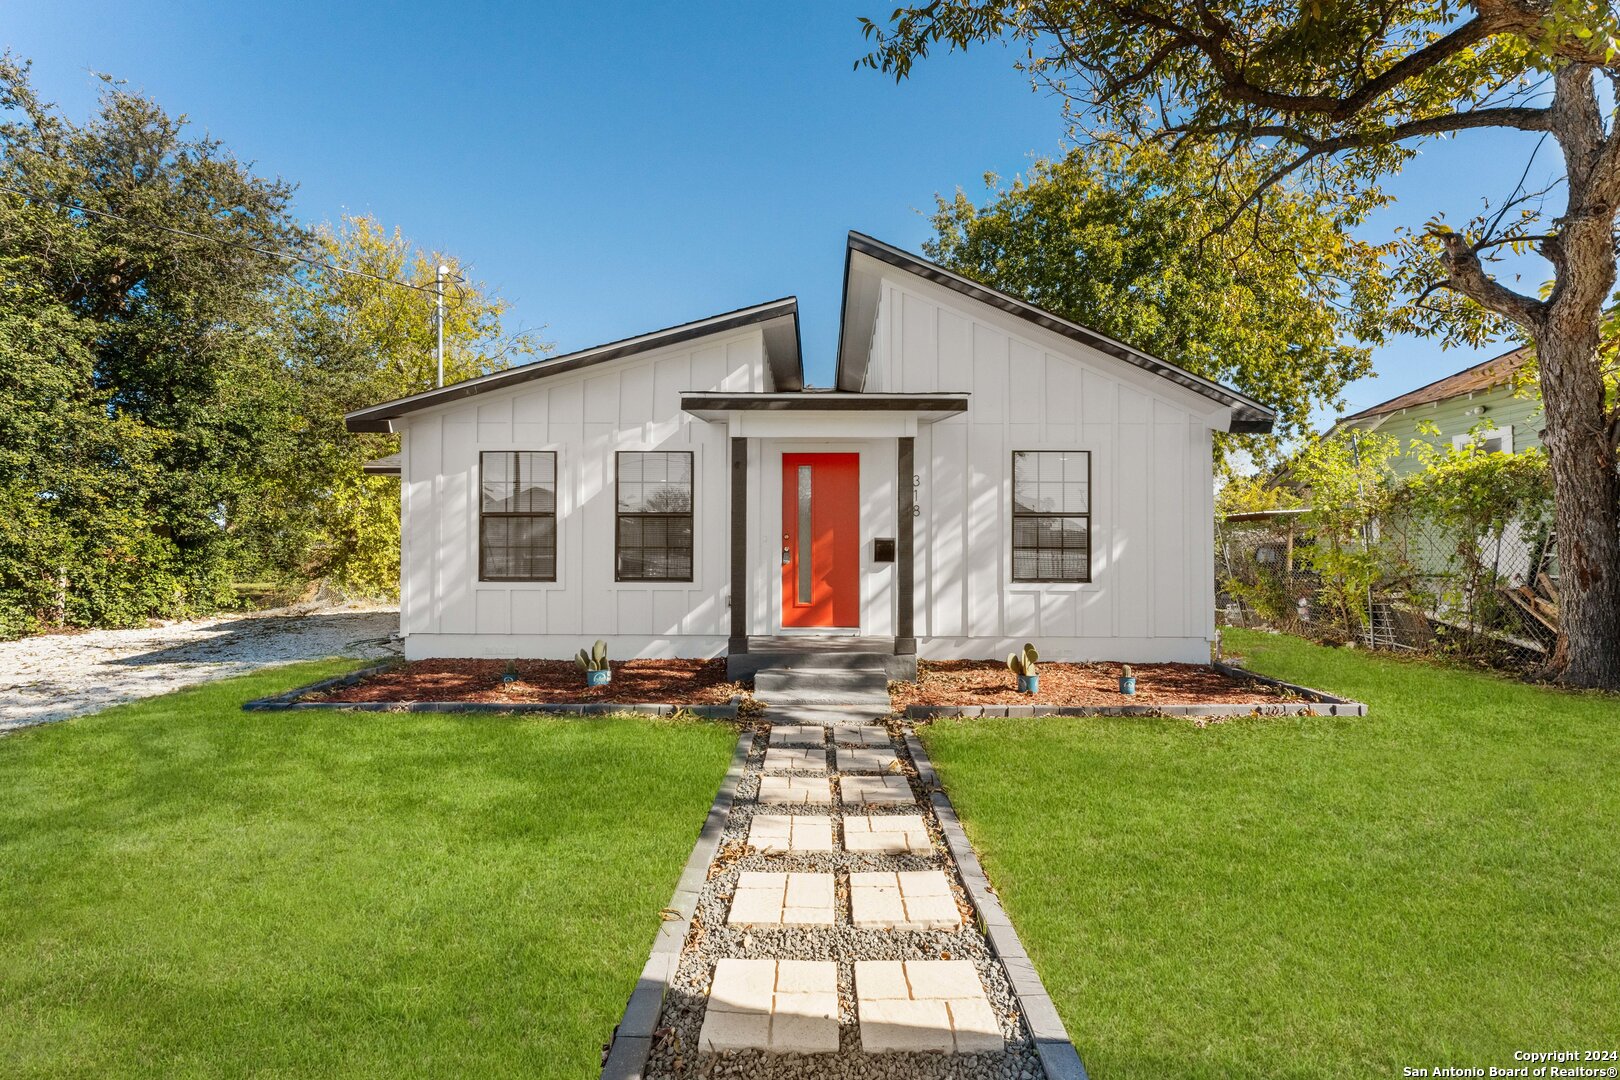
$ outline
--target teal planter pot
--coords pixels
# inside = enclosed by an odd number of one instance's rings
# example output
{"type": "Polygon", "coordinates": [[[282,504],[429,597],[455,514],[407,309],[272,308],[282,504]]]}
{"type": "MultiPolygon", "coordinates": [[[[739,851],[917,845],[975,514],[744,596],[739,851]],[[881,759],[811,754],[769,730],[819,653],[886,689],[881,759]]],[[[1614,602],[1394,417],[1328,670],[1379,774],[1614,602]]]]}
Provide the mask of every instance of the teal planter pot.
{"type": "Polygon", "coordinates": [[[1017,686],[1019,692],[1032,695],[1038,693],[1039,685],[1039,675],[1031,676],[1019,675],[1017,678],[1017,686]]]}
{"type": "Polygon", "coordinates": [[[611,669],[602,669],[600,670],[590,670],[586,671],[587,686],[592,687],[598,687],[607,685],[611,680],[611,669]]]}
{"type": "Polygon", "coordinates": [[[1119,678],[1119,690],[1121,694],[1126,695],[1134,696],[1136,692],[1136,678],[1133,676],[1119,678]]]}

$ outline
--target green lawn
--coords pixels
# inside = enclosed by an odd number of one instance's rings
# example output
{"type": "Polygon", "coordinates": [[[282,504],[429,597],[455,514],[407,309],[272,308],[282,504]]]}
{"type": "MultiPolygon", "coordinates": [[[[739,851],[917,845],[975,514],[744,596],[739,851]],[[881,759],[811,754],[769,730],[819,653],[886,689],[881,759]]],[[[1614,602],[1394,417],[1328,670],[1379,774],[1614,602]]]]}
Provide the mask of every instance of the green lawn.
{"type": "Polygon", "coordinates": [[[217,683],[0,739],[0,1076],[592,1076],[600,1047],[617,1020],[736,742],[729,726],[697,722],[361,713],[241,713],[241,702],[343,670],[338,662],[301,665],[217,683]]]}
{"type": "Polygon", "coordinates": [[[1227,631],[1228,652],[1247,653],[1254,669],[1366,701],[1368,718],[1246,720],[1199,729],[1182,720],[1066,719],[941,721],[925,729],[925,742],[1094,1078],[1399,1076],[1403,1066],[1511,1066],[1513,1050],[1620,1049],[1620,699],[1525,686],[1491,676],[1319,647],[1287,637],[1227,631]]]}

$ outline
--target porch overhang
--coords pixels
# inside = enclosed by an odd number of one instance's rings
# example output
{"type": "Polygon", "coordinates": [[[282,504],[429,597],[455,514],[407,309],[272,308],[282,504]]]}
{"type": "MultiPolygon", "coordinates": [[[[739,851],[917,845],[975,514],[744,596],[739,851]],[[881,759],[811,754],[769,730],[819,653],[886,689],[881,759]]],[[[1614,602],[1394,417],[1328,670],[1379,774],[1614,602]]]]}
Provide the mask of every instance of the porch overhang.
{"type": "Polygon", "coordinates": [[[916,394],[894,393],[852,393],[829,391],[804,391],[783,393],[735,392],[697,392],[682,394],[682,409],[691,415],[713,423],[726,423],[731,437],[837,437],[858,438],[915,436],[919,426],[966,413],[970,394],[963,392],[916,394]]]}
{"type": "Polygon", "coordinates": [[[402,473],[402,455],[397,453],[365,462],[362,467],[364,474],[373,475],[400,477],[402,473]]]}

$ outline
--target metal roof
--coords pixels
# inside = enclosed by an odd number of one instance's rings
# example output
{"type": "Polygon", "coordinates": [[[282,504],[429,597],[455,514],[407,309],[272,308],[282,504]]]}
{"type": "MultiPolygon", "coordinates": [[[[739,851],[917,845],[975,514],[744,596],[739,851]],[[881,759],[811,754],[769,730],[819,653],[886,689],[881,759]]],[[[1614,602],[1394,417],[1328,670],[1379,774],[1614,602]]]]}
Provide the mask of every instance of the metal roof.
{"type": "Polygon", "coordinates": [[[1509,383],[1515,373],[1529,362],[1529,346],[1521,346],[1506,353],[1339,419],[1335,427],[1421,405],[1436,403],[1509,383]]]}
{"type": "Polygon", "coordinates": [[[858,391],[863,384],[877,302],[875,296],[857,295],[860,275],[855,257],[864,256],[923,278],[1166,379],[1233,410],[1229,431],[1269,434],[1275,424],[1275,410],[1242,393],[1136,349],[1088,327],[1057,316],[1015,296],[977,282],[937,264],[853,230],[847,241],[844,290],[836,383],[841,390],[858,391]]]}
{"type": "Polygon", "coordinates": [[[572,371],[643,352],[752,325],[764,324],[767,356],[778,388],[797,389],[803,385],[797,299],[788,297],[545,359],[351,412],[345,416],[346,429],[352,432],[391,432],[393,421],[405,415],[482,393],[572,371]]]}

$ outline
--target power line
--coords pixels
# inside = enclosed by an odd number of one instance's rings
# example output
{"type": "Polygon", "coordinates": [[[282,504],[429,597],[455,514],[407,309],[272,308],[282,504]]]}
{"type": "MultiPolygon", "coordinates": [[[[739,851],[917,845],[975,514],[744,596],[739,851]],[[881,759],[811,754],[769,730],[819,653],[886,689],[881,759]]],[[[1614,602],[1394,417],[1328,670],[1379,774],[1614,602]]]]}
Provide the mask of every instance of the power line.
{"type": "MultiPolygon", "coordinates": [[[[279,258],[425,293],[431,295],[436,295],[436,285],[420,285],[342,266],[293,252],[268,248],[238,239],[214,236],[160,224],[136,221],[126,216],[36,194],[8,185],[0,184],[0,190],[40,203],[46,203],[63,209],[111,219],[142,228],[152,229],[184,237],[244,248],[271,257],[279,258]]],[[[458,288],[466,279],[458,277],[450,279],[458,288]]]]}

